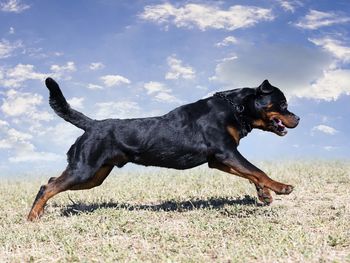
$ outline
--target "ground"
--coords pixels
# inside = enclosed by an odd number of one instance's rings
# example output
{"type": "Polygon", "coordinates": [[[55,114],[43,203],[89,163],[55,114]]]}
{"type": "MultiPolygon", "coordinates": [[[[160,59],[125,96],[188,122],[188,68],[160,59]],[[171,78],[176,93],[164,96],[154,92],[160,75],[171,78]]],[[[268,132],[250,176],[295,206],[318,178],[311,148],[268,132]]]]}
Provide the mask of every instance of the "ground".
{"type": "Polygon", "coordinates": [[[103,185],[91,190],[68,192],[60,194],[49,201],[44,215],[39,222],[32,223],[25,220],[40,185],[53,175],[34,179],[24,176],[13,179],[0,179],[0,262],[72,262],[77,261],[92,262],[278,262],[350,262],[350,161],[316,161],[300,162],[294,161],[281,163],[257,163],[273,178],[296,186],[294,192],[288,196],[274,196],[275,200],[271,206],[261,206],[257,204],[255,189],[247,180],[203,167],[186,171],[180,171],[161,169],[151,169],[136,173],[115,169],[103,185]]]}

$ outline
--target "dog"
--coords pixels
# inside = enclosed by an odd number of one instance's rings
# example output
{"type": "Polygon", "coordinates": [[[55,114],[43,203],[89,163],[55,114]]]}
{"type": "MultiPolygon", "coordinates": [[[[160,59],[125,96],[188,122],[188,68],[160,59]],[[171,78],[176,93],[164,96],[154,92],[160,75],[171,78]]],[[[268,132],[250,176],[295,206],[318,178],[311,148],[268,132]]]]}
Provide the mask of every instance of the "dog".
{"type": "Polygon", "coordinates": [[[256,187],[258,198],[264,205],[269,205],[273,200],[270,190],[278,194],[290,194],[293,190],[293,186],[281,183],[273,180],[243,157],[237,149],[241,139],[247,135],[254,128],[275,133],[281,137],[287,134],[287,128],[294,128],[298,125],[300,118],[287,109],[288,105],[284,95],[278,88],[273,86],[266,79],[258,88],[244,88],[218,92],[212,96],[193,103],[181,106],[162,116],[146,118],[94,120],[75,110],[70,107],[56,82],[51,78],[47,78],[45,82],[50,93],[49,102],[55,113],[66,121],[85,131],[70,148],[67,154],[68,165],[62,174],[58,177],[50,178],[46,185],[41,186],[28,217],[29,222],[38,219],[43,213],[45,204],[50,198],[63,191],[89,189],[100,185],[109,174],[115,166],[122,167],[129,162],[149,166],[156,166],[183,170],[198,166],[205,163],[210,167],[248,179],[256,187]]]}

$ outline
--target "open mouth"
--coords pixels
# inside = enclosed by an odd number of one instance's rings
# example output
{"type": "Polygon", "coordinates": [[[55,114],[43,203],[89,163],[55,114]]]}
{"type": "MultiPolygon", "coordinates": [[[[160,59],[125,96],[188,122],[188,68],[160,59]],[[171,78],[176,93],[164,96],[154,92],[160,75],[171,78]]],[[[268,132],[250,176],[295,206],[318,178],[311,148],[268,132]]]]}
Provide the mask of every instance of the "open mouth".
{"type": "Polygon", "coordinates": [[[275,117],[271,119],[271,125],[272,131],[273,131],[279,135],[282,136],[286,135],[288,131],[287,130],[285,126],[281,120],[275,117]]]}

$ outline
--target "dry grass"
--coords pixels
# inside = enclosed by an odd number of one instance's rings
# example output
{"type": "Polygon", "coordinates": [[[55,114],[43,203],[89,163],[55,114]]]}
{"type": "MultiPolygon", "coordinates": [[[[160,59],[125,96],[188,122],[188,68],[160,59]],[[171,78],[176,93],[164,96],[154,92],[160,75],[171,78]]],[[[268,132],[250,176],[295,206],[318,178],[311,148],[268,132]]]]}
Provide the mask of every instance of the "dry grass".
{"type": "Polygon", "coordinates": [[[350,164],[346,162],[313,162],[305,163],[295,162],[282,164],[263,163],[259,165],[274,178],[296,186],[295,192],[288,196],[276,196],[273,204],[268,207],[257,206],[254,187],[245,180],[216,171],[203,168],[183,172],[167,170],[158,170],[152,173],[111,175],[101,187],[87,191],[67,192],[59,195],[51,200],[41,221],[36,223],[26,222],[25,218],[40,184],[46,181],[50,176],[42,180],[20,180],[2,181],[0,187],[0,262],[63,262],[67,261],[100,262],[162,262],[166,261],[183,262],[339,262],[350,261],[350,164]]]}

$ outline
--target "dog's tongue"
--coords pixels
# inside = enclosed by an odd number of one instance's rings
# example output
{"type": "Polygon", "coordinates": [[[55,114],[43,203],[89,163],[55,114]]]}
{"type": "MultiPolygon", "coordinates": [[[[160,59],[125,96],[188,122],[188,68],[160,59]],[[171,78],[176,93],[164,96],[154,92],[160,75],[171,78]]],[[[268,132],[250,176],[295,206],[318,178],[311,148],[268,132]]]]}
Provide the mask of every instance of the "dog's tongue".
{"type": "Polygon", "coordinates": [[[285,134],[287,133],[287,129],[286,128],[281,120],[276,118],[275,121],[279,128],[280,132],[284,133],[285,134]]]}
{"type": "Polygon", "coordinates": [[[286,134],[287,133],[287,129],[286,128],[283,124],[282,121],[279,120],[278,125],[281,130],[282,133],[286,134]]]}

